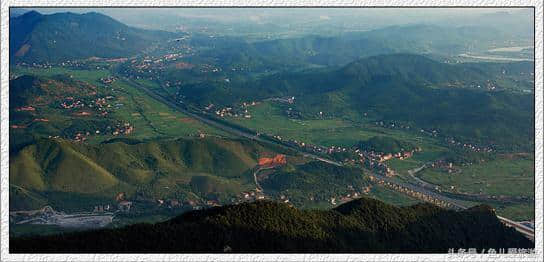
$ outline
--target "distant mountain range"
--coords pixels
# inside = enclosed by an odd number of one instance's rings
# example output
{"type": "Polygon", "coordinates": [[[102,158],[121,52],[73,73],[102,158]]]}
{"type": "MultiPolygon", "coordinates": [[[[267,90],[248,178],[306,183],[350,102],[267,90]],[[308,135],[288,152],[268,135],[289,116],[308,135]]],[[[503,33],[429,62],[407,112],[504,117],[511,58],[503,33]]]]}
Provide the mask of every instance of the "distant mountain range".
{"type": "Polygon", "coordinates": [[[25,13],[29,12],[31,10],[20,8],[11,8],[9,14],[10,18],[13,18],[24,14],[25,13]]]}
{"type": "Polygon", "coordinates": [[[226,37],[218,37],[211,40],[207,37],[193,37],[190,42],[196,46],[204,46],[212,49],[200,54],[198,58],[206,58],[220,62],[224,66],[234,66],[241,65],[250,69],[258,69],[262,68],[284,70],[288,68],[294,68],[309,64],[325,66],[341,66],[361,58],[383,54],[406,53],[433,55],[440,57],[449,57],[459,55],[463,53],[484,52],[494,46],[502,45],[513,36],[493,27],[477,26],[453,27],[423,24],[407,25],[391,26],[363,32],[353,32],[345,33],[335,36],[307,35],[299,37],[263,41],[249,42],[242,38],[226,37]]]}
{"type": "Polygon", "coordinates": [[[174,36],[176,34],[162,31],[148,31],[127,26],[109,17],[95,12],[82,14],[68,13],[57,13],[49,15],[43,15],[35,11],[31,11],[15,17],[10,20],[10,62],[57,62],[76,59],[83,59],[91,57],[98,57],[113,58],[131,56],[141,52],[157,41],[162,41],[174,36]]]}
{"type": "Polygon", "coordinates": [[[361,198],[344,204],[330,210],[299,210],[286,204],[264,201],[219,207],[198,211],[189,212],[165,222],[154,224],[138,224],[116,229],[106,229],[50,236],[14,238],[10,239],[10,252],[18,253],[27,252],[74,252],[78,253],[101,252],[221,252],[359,252],[364,253],[385,252],[389,253],[404,252],[445,253],[450,247],[455,249],[471,247],[479,250],[493,248],[534,248],[534,244],[512,228],[503,225],[488,206],[477,206],[465,211],[458,212],[439,208],[429,204],[421,204],[400,208],[369,198],[361,198]]]}
{"type": "MultiPolygon", "coordinates": [[[[483,26],[448,27],[423,24],[392,26],[364,32],[347,33],[337,36],[323,36],[311,35],[294,38],[252,42],[234,37],[214,38],[194,36],[190,41],[192,45],[213,48],[200,54],[200,58],[219,59],[223,65],[232,65],[243,64],[247,67],[278,67],[308,63],[322,65],[343,65],[361,57],[402,52],[419,53],[432,53],[436,55],[457,55],[464,52],[483,51],[488,47],[503,42],[511,36],[500,30],[483,26]]],[[[151,31],[130,27],[102,14],[94,12],[82,14],[68,13],[57,13],[46,15],[33,11],[13,9],[10,24],[10,54],[12,62],[55,62],[92,57],[124,57],[136,54],[152,44],[170,37],[175,37],[175,33],[160,31],[151,31]]]]}

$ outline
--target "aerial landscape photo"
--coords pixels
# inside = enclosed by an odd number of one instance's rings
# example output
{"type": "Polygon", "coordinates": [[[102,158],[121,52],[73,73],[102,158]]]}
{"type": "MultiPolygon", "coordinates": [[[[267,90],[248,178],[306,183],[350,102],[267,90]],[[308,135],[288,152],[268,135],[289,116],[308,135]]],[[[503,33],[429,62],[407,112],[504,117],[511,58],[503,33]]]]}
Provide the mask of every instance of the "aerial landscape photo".
{"type": "Polygon", "coordinates": [[[14,253],[455,253],[469,251],[480,253],[535,253],[535,21],[533,8],[45,8],[9,8],[9,252],[14,253]]]}

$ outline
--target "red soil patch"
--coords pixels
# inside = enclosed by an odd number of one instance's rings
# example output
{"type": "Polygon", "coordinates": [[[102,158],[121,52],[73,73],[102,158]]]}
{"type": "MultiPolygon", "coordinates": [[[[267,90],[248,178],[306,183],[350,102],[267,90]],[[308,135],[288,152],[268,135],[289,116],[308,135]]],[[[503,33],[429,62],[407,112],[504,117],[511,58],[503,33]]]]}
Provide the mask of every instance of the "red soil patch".
{"type": "Polygon", "coordinates": [[[286,164],[286,156],[282,154],[279,154],[272,158],[262,157],[261,159],[260,157],[258,162],[260,166],[267,166],[282,165],[286,164]]]}

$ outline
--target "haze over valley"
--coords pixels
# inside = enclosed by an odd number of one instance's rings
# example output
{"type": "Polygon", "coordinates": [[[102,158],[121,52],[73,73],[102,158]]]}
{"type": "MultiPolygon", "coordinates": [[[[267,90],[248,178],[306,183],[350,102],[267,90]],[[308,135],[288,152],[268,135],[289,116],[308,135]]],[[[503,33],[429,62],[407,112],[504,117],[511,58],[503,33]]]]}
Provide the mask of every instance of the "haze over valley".
{"type": "Polygon", "coordinates": [[[534,18],[532,9],[423,9],[149,8],[24,8],[10,10],[9,162],[10,246],[13,252],[445,252],[450,248],[534,248],[534,144],[534,18]]]}

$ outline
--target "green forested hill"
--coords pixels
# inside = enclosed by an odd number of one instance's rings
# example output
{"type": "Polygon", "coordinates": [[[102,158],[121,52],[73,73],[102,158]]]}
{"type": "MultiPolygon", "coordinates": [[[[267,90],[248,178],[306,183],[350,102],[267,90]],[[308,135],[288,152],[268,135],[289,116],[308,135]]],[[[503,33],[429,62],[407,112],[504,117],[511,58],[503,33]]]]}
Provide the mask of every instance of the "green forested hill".
{"type": "Polygon", "coordinates": [[[183,86],[179,92],[191,102],[202,105],[215,104],[233,104],[250,99],[265,99],[271,97],[296,96],[296,103],[292,106],[308,117],[316,117],[319,111],[330,117],[347,117],[353,120],[362,119],[367,113],[372,119],[399,122],[403,122],[417,128],[436,129],[444,134],[480,143],[497,144],[508,148],[531,147],[533,138],[534,113],[534,102],[532,93],[523,93],[518,90],[533,89],[531,82],[517,81],[522,72],[532,72],[532,63],[484,64],[458,64],[454,65],[441,63],[419,55],[405,54],[375,56],[358,60],[336,70],[311,70],[304,72],[280,73],[257,80],[226,83],[222,82],[210,82],[183,86]]]}
{"type": "MultiPolygon", "coordinates": [[[[405,53],[430,54],[441,56],[456,56],[462,53],[479,50],[484,51],[502,40],[511,39],[514,33],[487,26],[469,26],[465,27],[441,26],[426,24],[390,26],[369,31],[340,33],[334,36],[308,35],[298,37],[250,42],[240,37],[219,37],[212,39],[205,37],[195,37],[191,39],[191,44],[195,46],[213,48],[199,55],[213,61],[217,61],[224,66],[242,66],[250,70],[258,70],[273,69],[284,70],[304,66],[309,64],[325,66],[343,66],[357,59],[383,54],[405,53]]],[[[524,34],[523,39],[528,37],[524,34]]]]}
{"type": "Polygon", "coordinates": [[[142,30],[127,26],[107,16],[97,13],[76,14],[72,13],[57,13],[49,15],[43,15],[35,11],[31,11],[10,20],[10,62],[57,62],[76,59],[83,59],[91,57],[97,57],[114,58],[135,55],[157,41],[163,41],[175,35],[167,32],[142,30]]]}
{"type": "Polygon", "coordinates": [[[165,222],[154,224],[139,224],[117,229],[110,229],[76,233],[71,233],[42,237],[14,238],[10,239],[10,252],[195,252],[368,252],[430,252],[445,253],[450,248],[460,248],[471,247],[479,249],[516,247],[521,248],[534,247],[534,244],[513,229],[505,226],[497,218],[489,207],[481,206],[458,212],[442,209],[429,204],[421,204],[399,208],[373,199],[361,198],[327,211],[299,210],[284,204],[262,201],[189,212],[165,222]]]}
{"type": "MultiPolygon", "coordinates": [[[[69,142],[61,139],[41,139],[24,147],[10,157],[10,185],[23,189],[20,193],[31,192],[41,194],[51,192],[112,198],[116,192],[126,191],[129,195],[137,191],[150,198],[174,197],[181,192],[195,192],[204,197],[208,194],[226,195],[235,194],[255,187],[251,172],[247,172],[257,164],[258,158],[265,154],[284,152],[280,149],[245,140],[216,138],[192,139],[160,140],[144,142],[131,141],[130,143],[119,141],[95,145],[69,142]]],[[[16,210],[32,206],[28,201],[37,200],[31,197],[23,198],[11,198],[10,209],[16,210]]],[[[66,208],[62,201],[57,203],[53,200],[52,206],[62,209],[66,208]]],[[[39,201],[31,208],[40,208],[44,201],[39,201]]],[[[82,200],[82,206],[89,205],[82,200]]]]}
{"type": "Polygon", "coordinates": [[[372,151],[386,153],[394,153],[404,151],[409,151],[417,148],[412,144],[408,142],[400,141],[392,137],[386,136],[374,136],[367,140],[361,141],[358,143],[357,147],[362,150],[372,151]]]}

